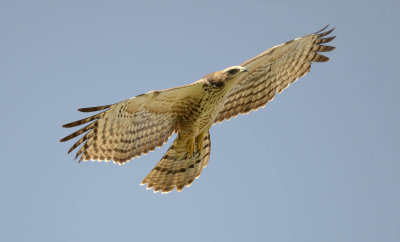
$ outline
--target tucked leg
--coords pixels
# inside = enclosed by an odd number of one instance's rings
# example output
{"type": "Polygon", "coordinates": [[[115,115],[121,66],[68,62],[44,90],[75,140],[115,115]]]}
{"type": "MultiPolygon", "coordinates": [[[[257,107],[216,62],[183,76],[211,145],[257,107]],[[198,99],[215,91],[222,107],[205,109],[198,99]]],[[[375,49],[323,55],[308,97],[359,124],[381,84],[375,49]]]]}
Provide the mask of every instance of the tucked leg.
{"type": "Polygon", "coordinates": [[[200,135],[199,134],[196,138],[197,148],[199,150],[199,154],[202,150],[202,146],[204,138],[205,134],[206,136],[207,131],[202,132],[200,135]]]}
{"type": "Polygon", "coordinates": [[[195,145],[195,138],[193,137],[194,138],[190,138],[187,143],[187,151],[190,156],[192,156],[194,151],[195,145]]]}

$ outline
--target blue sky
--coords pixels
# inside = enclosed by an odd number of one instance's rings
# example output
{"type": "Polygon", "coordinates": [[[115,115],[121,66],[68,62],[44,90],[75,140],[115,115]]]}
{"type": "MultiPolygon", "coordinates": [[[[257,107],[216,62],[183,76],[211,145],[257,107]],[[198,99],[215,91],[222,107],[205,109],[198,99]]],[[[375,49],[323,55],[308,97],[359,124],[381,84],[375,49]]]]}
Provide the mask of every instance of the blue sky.
{"type": "Polygon", "coordinates": [[[165,2],[105,1],[0,1],[0,100],[2,104],[0,149],[2,156],[0,172],[0,241],[303,241],[307,242],[332,241],[400,241],[400,118],[399,105],[400,1],[242,1],[165,2]],[[338,49],[327,54],[331,62],[314,64],[310,73],[284,91],[263,109],[211,127],[212,148],[209,165],[189,189],[164,195],[148,191],[138,184],[161,158],[171,142],[151,153],[121,166],[106,163],[77,163],[66,153],[70,145],[57,141],[71,131],[61,128],[61,124],[85,117],[76,108],[111,104],[151,90],[163,89],[194,82],[206,74],[244,61],[275,45],[316,31],[330,22],[336,29],[334,34],[338,36],[332,43],[338,49]]]}

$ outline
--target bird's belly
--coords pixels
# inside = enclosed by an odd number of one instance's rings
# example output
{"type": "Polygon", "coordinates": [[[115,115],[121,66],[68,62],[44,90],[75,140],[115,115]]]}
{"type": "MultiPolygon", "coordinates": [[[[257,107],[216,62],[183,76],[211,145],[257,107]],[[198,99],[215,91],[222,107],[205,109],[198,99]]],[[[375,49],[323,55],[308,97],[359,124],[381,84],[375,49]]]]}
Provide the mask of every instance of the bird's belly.
{"type": "Polygon", "coordinates": [[[221,103],[220,105],[220,100],[210,100],[203,105],[202,106],[202,111],[195,121],[195,125],[196,133],[197,135],[203,132],[208,130],[214,123],[214,121],[222,107],[221,103]]]}

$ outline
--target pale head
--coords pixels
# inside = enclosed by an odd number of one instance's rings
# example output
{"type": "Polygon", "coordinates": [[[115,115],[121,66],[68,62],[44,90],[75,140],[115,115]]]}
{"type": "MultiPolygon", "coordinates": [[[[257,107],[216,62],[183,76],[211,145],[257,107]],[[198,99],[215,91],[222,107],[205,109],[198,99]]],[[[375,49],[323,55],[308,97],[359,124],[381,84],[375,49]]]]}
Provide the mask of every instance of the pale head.
{"type": "Polygon", "coordinates": [[[233,85],[238,78],[245,72],[247,72],[247,68],[240,66],[232,66],[220,71],[211,73],[203,78],[204,79],[211,85],[213,86],[222,88],[223,87],[227,85],[225,84],[233,85]]]}
{"type": "Polygon", "coordinates": [[[223,72],[227,74],[227,78],[233,78],[239,75],[244,72],[247,72],[247,68],[240,66],[231,66],[233,67],[229,67],[223,70],[223,72]]]}

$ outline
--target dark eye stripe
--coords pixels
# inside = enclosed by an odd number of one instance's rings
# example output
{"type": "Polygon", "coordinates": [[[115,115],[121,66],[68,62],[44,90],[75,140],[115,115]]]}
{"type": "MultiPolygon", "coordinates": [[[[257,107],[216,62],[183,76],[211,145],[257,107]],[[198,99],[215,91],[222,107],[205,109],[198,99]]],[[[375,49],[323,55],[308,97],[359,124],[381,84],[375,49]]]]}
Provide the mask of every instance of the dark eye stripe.
{"type": "Polygon", "coordinates": [[[232,69],[228,71],[230,75],[231,74],[234,74],[238,72],[238,69],[232,69]]]}

